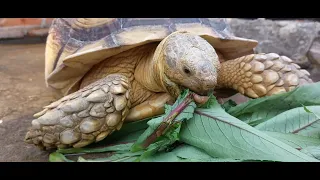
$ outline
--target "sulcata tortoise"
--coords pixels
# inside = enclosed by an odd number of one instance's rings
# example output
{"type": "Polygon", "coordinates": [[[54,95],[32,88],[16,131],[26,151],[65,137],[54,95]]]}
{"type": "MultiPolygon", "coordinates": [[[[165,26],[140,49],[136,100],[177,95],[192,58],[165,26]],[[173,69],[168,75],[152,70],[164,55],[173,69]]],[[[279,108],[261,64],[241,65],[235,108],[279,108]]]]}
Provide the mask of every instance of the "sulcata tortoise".
{"type": "Polygon", "coordinates": [[[188,88],[197,94],[199,99],[213,93],[229,96],[239,92],[247,97],[254,98],[268,96],[289,91],[301,85],[311,83],[310,75],[307,71],[302,69],[289,58],[272,53],[262,54],[254,54],[253,49],[258,43],[254,40],[235,37],[224,19],[207,19],[203,18],[187,19],[163,19],[87,18],[58,18],[53,21],[47,40],[45,55],[45,75],[47,86],[60,94],[60,99],[43,108],[44,110],[34,115],[36,119],[32,120],[32,126],[26,135],[25,141],[43,149],[72,147],[79,148],[102,140],[115,131],[120,129],[124,122],[134,121],[164,113],[164,104],[174,102],[183,88],[188,88]]]}

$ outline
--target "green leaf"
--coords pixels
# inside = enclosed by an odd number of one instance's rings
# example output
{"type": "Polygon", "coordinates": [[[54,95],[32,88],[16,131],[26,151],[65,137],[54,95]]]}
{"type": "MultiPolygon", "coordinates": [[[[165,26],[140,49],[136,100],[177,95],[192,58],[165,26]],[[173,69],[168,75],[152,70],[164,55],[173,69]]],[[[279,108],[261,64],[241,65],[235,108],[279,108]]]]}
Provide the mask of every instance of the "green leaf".
{"type": "Polygon", "coordinates": [[[60,149],[56,151],[57,153],[66,154],[70,154],[87,153],[97,153],[106,152],[123,151],[128,151],[130,150],[133,143],[129,143],[125,144],[121,144],[115,145],[99,148],[76,148],[64,149],[60,149]]]}
{"type": "Polygon", "coordinates": [[[187,91],[183,91],[181,95],[177,99],[175,103],[171,106],[167,105],[165,107],[165,114],[157,118],[148,121],[149,128],[141,135],[132,147],[132,152],[139,151],[148,148],[142,156],[140,160],[157,152],[164,149],[178,140],[178,134],[180,130],[181,122],[184,120],[190,119],[193,115],[194,109],[196,108],[196,104],[189,98],[190,94],[188,90],[187,91]],[[172,115],[176,115],[174,121],[170,122],[163,122],[172,115]],[[164,132],[163,129],[159,129],[160,127],[164,127],[170,123],[164,132]],[[154,142],[154,137],[156,138],[154,142]],[[149,142],[152,141],[152,144],[149,142]]]}
{"type": "MultiPolygon", "coordinates": [[[[141,120],[127,123],[126,122],[123,126],[119,131],[116,131],[110,135],[105,139],[99,142],[100,143],[95,143],[96,146],[110,144],[117,144],[121,143],[132,142],[136,141],[141,134],[148,128],[148,124],[147,123],[151,118],[141,120]]],[[[152,117],[155,118],[157,117],[152,117]]]]}
{"type": "Polygon", "coordinates": [[[320,120],[315,113],[310,113],[311,111],[316,112],[320,112],[320,106],[307,106],[305,107],[300,107],[289,110],[282,113],[254,127],[257,129],[264,131],[268,131],[286,133],[292,133],[311,137],[320,138],[320,120]],[[307,108],[309,112],[305,111],[305,108],[307,108]]]}
{"type": "Polygon", "coordinates": [[[286,133],[272,132],[264,131],[264,133],[287,144],[296,149],[302,149],[309,146],[320,146],[320,139],[318,138],[308,137],[294,134],[286,133]]]}
{"type": "MultiPolygon", "coordinates": [[[[145,130],[148,126],[147,121],[151,119],[146,119],[138,121],[137,121],[124,124],[120,131],[117,131],[109,136],[104,140],[98,143],[92,144],[92,145],[85,148],[80,148],[58,149],[55,153],[59,154],[65,158],[62,154],[82,154],[108,152],[116,152],[121,153],[121,151],[125,152],[130,150],[133,143],[145,130]],[[102,145],[104,146],[102,147],[98,147],[102,145]],[[131,143],[128,142],[133,142],[131,143]]],[[[79,157],[81,162],[81,160],[83,160],[84,159],[79,157]]]]}
{"type": "Polygon", "coordinates": [[[264,97],[250,100],[249,101],[230,108],[227,112],[230,114],[247,123],[260,120],[264,120],[265,121],[283,112],[293,108],[300,107],[302,103],[306,106],[320,105],[320,82],[316,82],[318,83],[314,83],[298,87],[292,91],[271,96],[264,97]]]}
{"type": "Polygon", "coordinates": [[[301,152],[302,152],[310,156],[311,157],[315,158],[319,160],[320,160],[320,146],[310,146],[308,147],[307,147],[301,150],[301,152]]]}
{"type": "Polygon", "coordinates": [[[113,155],[106,158],[87,159],[85,159],[82,157],[81,156],[79,157],[77,162],[134,162],[134,160],[142,154],[142,152],[138,152],[134,153],[128,151],[128,152],[119,153],[113,154],[113,155]]]}
{"type": "Polygon", "coordinates": [[[303,153],[276,139],[271,137],[260,131],[252,127],[240,120],[232,116],[224,111],[215,98],[211,98],[210,101],[212,103],[210,109],[196,109],[193,118],[183,123],[180,133],[180,140],[190,145],[202,149],[212,157],[239,159],[268,160],[273,161],[318,161],[315,159],[310,157],[303,153]]]}
{"type": "Polygon", "coordinates": [[[230,159],[216,158],[214,158],[209,155],[203,150],[196,147],[185,144],[184,145],[177,148],[172,151],[177,157],[194,162],[239,162],[243,160],[230,159]]]}
{"type": "Polygon", "coordinates": [[[142,162],[239,162],[243,160],[228,159],[214,158],[208,155],[207,153],[200,149],[186,144],[183,144],[169,152],[167,152],[163,151],[143,159],[142,162]]]}
{"type": "Polygon", "coordinates": [[[63,154],[56,152],[54,152],[50,154],[49,157],[49,162],[72,162],[74,161],[67,159],[63,154]]]}

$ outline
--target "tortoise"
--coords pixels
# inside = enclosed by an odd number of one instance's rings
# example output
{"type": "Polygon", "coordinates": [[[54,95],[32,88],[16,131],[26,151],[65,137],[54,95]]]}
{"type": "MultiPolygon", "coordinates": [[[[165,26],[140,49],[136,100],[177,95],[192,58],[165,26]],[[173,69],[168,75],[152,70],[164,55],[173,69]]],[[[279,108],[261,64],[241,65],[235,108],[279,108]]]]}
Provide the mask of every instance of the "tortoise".
{"type": "Polygon", "coordinates": [[[115,131],[120,130],[124,123],[138,120],[162,114],[164,110],[164,105],[173,103],[183,89],[188,88],[202,98],[213,92],[227,97],[237,93],[252,98],[264,97],[290,91],[301,85],[312,83],[310,75],[306,70],[302,69],[289,58],[275,53],[265,53],[255,54],[254,49],[258,44],[257,40],[248,39],[234,36],[225,19],[221,18],[170,18],[166,19],[106,18],[57,18],[52,22],[47,39],[45,54],[45,75],[46,85],[59,95],[59,99],[48,105],[40,112],[35,114],[25,138],[25,142],[35,145],[42,149],[61,148],[73,147],[78,148],[103,140],[115,131]]]}

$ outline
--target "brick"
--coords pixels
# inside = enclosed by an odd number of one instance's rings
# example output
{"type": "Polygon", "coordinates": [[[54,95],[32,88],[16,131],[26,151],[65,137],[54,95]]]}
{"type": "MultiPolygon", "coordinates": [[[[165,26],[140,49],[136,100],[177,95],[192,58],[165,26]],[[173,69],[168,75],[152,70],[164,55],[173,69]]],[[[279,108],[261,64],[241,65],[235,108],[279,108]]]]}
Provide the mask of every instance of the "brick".
{"type": "Polygon", "coordinates": [[[42,28],[40,29],[31,29],[27,34],[30,36],[44,36],[48,34],[49,28],[42,28]]]}
{"type": "Polygon", "coordinates": [[[54,18],[0,18],[0,39],[11,38],[20,38],[26,36],[46,36],[48,32],[50,26],[54,18]]]}
{"type": "Polygon", "coordinates": [[[0,21],[0,27],[20,26],[35,25],[42,25],[42,23],[45,22],[43,25],[48,26],[52,23],[53,18],[1,18],[0,21]]]}

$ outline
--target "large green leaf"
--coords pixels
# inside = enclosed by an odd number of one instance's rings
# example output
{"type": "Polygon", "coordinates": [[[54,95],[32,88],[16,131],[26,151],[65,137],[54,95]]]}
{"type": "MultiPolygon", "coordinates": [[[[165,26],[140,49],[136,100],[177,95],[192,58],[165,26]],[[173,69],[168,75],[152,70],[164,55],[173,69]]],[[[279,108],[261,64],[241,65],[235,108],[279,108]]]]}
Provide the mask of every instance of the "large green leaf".
{"type": "Polygon", "coordinates": [[[79,148],[61,149],[57,150],[56,152],[64,154],[70,154],[87,153],[95,153],[106,152],[123,151],[128,151],[130,150],[133,143],[128,143],[124,144],[121,144],[113,145],[105,147],[99,148],[79,148]]]}
{"type": "Polygon", "coordinates": [[[263,122],[283,112],[296,107],[301,107],[301,104],[306,105],[304,106],[320,105],[320,82],[310,84],[296,88],[295,90],[285,93],[255,99],[249,100],[249,101],[230,108],[227,112],[230,114],[247,123],[253,123],[254,125],[258,124],[255,121],[263,122]]]}
{"type": "Polygon", "coordinates": [[[228,159],[218,158],[214,158],[209,155],[204,151],[196,147],[185,144],[183,144],[174,149],[170,152],[167,152],[163,151],[156,154],[152,156],[150,156],[142,160],[144,162],[238,162],[243,160],[228,159]]]}
{"type": "Polygon", "coordinates": [[[133,153],[129,151],[120,153],[118,152],[110,156],[105,158],[87,159],[84,158],[80,156],[77,162],[132,162],[136,160],[142,153],[143,152],[137,152],[133,153]]]}
{"type": "Polygon", "coordinates": [[[318,138],[302,136],[300,135],[288,133],[284,133],[274,132],[264,131],[264,133],[287,144],[296,149],[302,149],[309,146],[320,146],[320,139],[318,138]]]}
{"type": "Polygon", "coordinates": [[[211,104],[211,107],[207,109],[196,109],[193,118],[183,123],[180,133],[180,140],[190,145],[202,149],[212,157],[239,159],[269,160],[274,161],[317,161],[316,159],[312,158],[301,152],[278,140],[267,135],[225,112],[218,103],[215,98],[212,98],[207,102],[211,104]]]}
{"type": "Polygon", "coordinates": [[[301,150],[301,152],[302,152],[310,156],[311,157],[315,158],[319,160],[320,160],[320,146],[310,146],[308,147],[307,147],[301,150]]]}
{"type": "Polygon", "coordinates": [[[320,138],[320,120],[317,116],[317,113],[320,112],[320,106],[308,106],[304,107],[300,107],[289,110],[282,113],[256,126],[254,127],[259,130],[268,131],[286,133],[291,133],[318,138],[320,138]],[[306,111],[305,108],[306,108],[310,111],[314,112],[316,113],[311,113],[306,111]]]}

